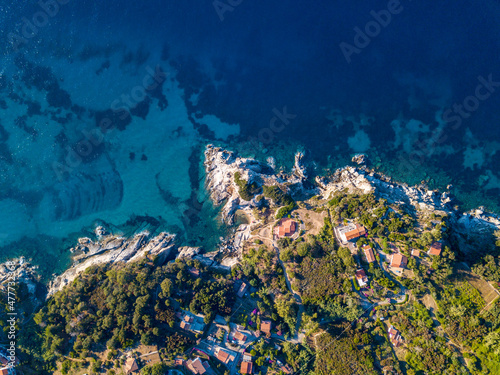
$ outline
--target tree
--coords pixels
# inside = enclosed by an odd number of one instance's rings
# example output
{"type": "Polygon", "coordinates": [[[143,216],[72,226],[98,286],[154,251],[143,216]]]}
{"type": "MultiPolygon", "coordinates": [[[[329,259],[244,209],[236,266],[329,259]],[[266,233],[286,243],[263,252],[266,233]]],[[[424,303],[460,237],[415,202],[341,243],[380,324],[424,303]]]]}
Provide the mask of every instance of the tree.
{"type": "Polygon", "coordinates": [[[500,332],[498,331],[494,331],[492,332],[491,332],[486,336],[484,340],[484,344],[490,349],[490,351],[497,355],[500,355],[500,332]]]}
{"type": "Polygon", "coordinates": [[[173,284],[171,280],[167,278],[163,280],[161,284],[162,296],[160,297],[166,298],[170,297],[172,293],[173,289],[173,284]]]}

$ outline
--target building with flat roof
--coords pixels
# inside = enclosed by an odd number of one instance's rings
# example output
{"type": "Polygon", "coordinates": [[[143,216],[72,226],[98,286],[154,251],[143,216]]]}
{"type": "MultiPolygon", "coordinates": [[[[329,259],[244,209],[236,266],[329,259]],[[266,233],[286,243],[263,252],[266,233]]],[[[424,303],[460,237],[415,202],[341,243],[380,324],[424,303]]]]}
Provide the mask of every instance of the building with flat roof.
{"type": "Polygon", "coordinates": [[[244,282],[243,282],[240,287],[237,293],[237,296],[240,298],[244,297],[244,296],[248,289],[248,284],[247,284],[244,282]]]}

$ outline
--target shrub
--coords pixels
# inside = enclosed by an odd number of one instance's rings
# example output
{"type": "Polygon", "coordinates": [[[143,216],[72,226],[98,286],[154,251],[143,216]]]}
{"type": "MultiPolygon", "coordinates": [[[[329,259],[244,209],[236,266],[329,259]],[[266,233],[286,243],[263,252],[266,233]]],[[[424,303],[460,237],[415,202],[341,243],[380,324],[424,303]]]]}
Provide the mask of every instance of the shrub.
{"type": "Polygon", "coordinates": [[[259,193],[260,189],[260,187],[254,182],[250,184],[246,181],[242,179],[241,180],[241,175],[239,171],[234,174],[234,178],[235,182],[239,188],[239,194],[241,198],[247,201],[248,201],[252,200],[255,195],[259,193]]]}

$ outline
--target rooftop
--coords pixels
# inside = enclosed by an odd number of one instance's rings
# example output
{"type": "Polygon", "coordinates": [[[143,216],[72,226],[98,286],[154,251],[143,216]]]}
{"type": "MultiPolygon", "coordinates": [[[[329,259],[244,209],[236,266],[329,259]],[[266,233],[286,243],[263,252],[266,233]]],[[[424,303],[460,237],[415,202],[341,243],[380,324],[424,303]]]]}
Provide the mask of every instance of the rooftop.
{"type": "Polygon", "coordinates": [[[434,242],[431,246],[428,252],[429,255],[432,255],[439,256],[442,250],[442,243],[440,242],[434,242]]]}
{"type": "Polygon", "coordinates": [[[245,335],[240,332],[237,332],[233,335],[236,340],[241,341],[245,341],[247,337],[245,336],[247,335],[245,335]]]}
{"type": "Polygon", "coordinates": [[[125,368],[126,374],[130,374],[131,373],[136,372],[140,369],[139,368],[135,359],[133,358],[128,358],[125,363],[125,368]]]}
{"type": "Polygon", "coordinates": [[[367,245],[364,245],[363,247],[364,253],[366,257],[368,263],[374,262],[376,259],[375,257],[372,249],[371,246],[367,245]]]}
{"type": "Polygon", "coordinates": [[[297,222],[296,222],[289,218],[282,218],[278,223],[274,231],[276,235],[280,238],[286,237],[290,237],[297,231],[298,227],[297,222]]]}
{"type": "Polygon", "coordinates": [[[204,374],[210,366],[209,366],[208,362],[202,362],[200,358],[199,357],[194,360],[190,360],[186,363],[189,370],[195,374],[204,374]]]}
{"type": "Polygon", "coordinates": [[[355,272],[357,273],[355,274],[357,279],[361,279],[366,278],[366,274],[364,270],[362,269],[359,270],[355,272]]]}
{"type": "Polygon", "coordinates": [[[345,237],[347,241],[349,241],[353,239],[355,239],[366,234],[366,229],[364,226],[357,224],[356,225],[355,229],[349,231],[345,233],[345,237]]]}
{"type": "Polygon", "coordinates": [[[242,362],[241,365],[241,374],[252,374],[253,370],[253,367],[252,362],[242,362]]]}
{"type": "Polygon", "coordinates": [[[272,322],[270,321],[262,321],[261,324],[261,331],[267,334],[271,332],[272,324],[272,322]]]}
{"type": "Polygon", "coordinates": [[[396,253],[392,255],[391,262],[391,267],[400,268],[405,268],[407,264],[407,258],[403,255],[400,253],[396,253]]]}

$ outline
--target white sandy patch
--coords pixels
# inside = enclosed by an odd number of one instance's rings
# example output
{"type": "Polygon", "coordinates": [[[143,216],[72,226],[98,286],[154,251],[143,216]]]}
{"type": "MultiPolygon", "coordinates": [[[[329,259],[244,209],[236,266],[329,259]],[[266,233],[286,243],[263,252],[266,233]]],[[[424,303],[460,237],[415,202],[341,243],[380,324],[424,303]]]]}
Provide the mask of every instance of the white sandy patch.
{"type": "Polygon", "coordinates": [[[395,133],[394,148],[401,147],[408,153],[411,153],[413,150],[413,144],[417,139],[420,134],[429,132],[430,126],[425,124],[420,121],[414,119],[406,120],[399,118],[391,121],[391,126],[395,133]]]}
{"type": "Polygon", "coordinates": [[[485,161],[485,156],[483,150],[479,148],[474,148],[470,146],[468,146],[466,150],[464,152],[464,160],[463,165],[465,169],[470,168],[472,171],[476,168],[480,169],[483,165],[485,161]]]}
{"type": "Polygon", "coordinates": [[[488,180],[487,184],[483,187],[484,190],[499,189],[500,187],[500,177],[494,174],[493,173],[491,170],[487,170],[486,173],[488,180]]]}
{"type": "Polygon", "coordinates": [[[370,147],[371,143],[370,139],[368,135],[365,131],[361,130],[358,130],[353,137],[349,137],[348,140],[349,147],[355,152],[366,152],[370,147]]]}

